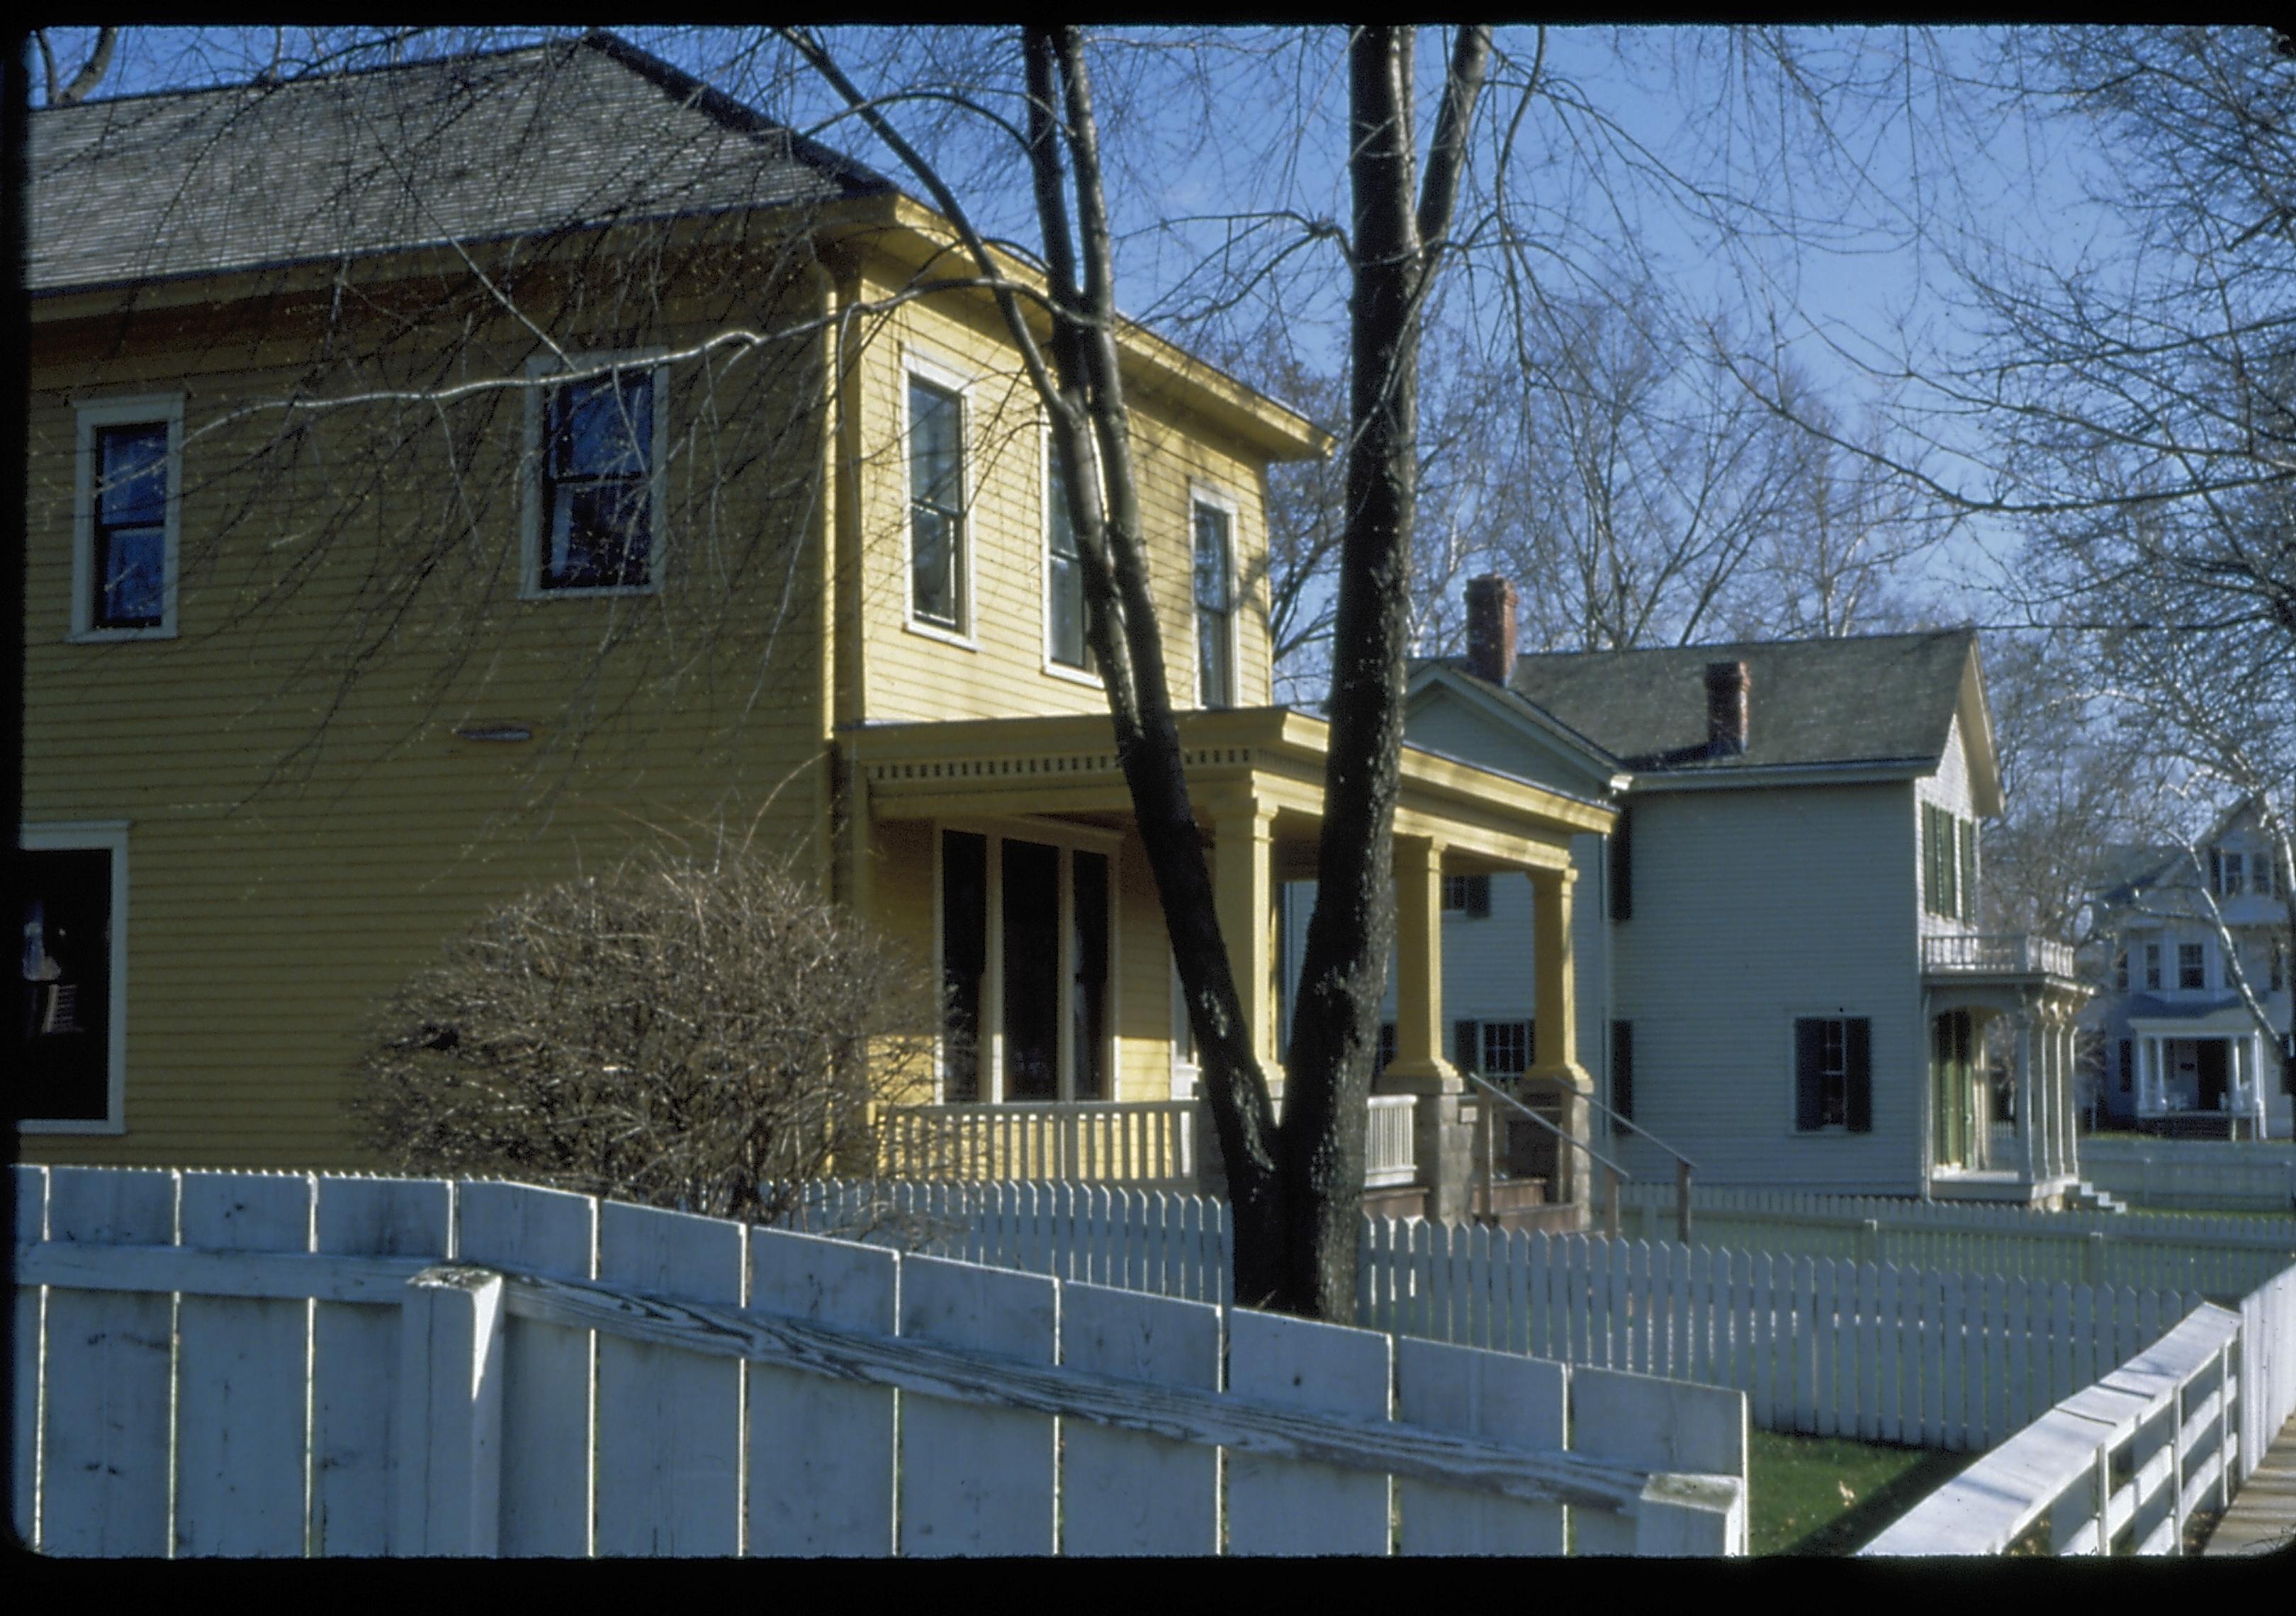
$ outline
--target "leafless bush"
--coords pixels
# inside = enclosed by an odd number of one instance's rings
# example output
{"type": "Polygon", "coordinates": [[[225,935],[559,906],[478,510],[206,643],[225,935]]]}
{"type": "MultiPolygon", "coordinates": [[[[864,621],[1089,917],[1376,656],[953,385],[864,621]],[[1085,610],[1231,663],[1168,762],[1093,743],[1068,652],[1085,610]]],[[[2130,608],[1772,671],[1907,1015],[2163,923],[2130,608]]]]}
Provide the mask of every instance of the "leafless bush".
{"type": "Polygon", "coordinates": [[[610,874],[570,879],[495,909],[381,1006],[362,1056],[352,1106],[367,1144],[403,1170],[427,1175],[497,1175],[718,1216],[774,1220],[802,1182],[873,1161],[867,1108],[929,1076],[937,1004],[926,972],[775,862],[722,846],[709,860],[662,849],[639,854],[610,874]]]}

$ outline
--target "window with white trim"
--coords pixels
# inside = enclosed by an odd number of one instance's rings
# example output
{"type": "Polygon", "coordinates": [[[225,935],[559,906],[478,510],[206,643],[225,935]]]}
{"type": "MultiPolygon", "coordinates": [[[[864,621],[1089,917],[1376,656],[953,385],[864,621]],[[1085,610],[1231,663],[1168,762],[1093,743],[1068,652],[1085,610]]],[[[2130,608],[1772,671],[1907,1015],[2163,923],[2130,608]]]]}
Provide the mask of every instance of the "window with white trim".
{"type": "Polygon", "coordinates": [[[22,833],[21,953],[20,958],[20,1049],[13,1084],[18,1126],[28,1132],[116,1133],[121,1131],[124,1089],[126,832],[120,828],[27,827],[22,833]]]}
{"type": "Polygon", "coordinates": [[[181,466],[182,398],[172,396],[107,401],[82,406],[78,412],[75,505],[74,586],[71,631],[76,639],[168,638],[176,633],[181,466]]]}
{"type": "Polygon", "coordinates": [[[2197,943],[2185,943],[2178,946],[2178,989],[2203,989],[2206,984],[2204,945],[2197,943]]]}
{"type": "Polygon", "coordinates": [[[551,365],[537,364],[538,384],[529,400],[530,481],[524,582],[528,595],[590,595],[649,592],[658,582],[662,521],[662,476],[667,427],[660,404],[667,367],[633,361],[605,371],[550,381],[551,365]]]}
{"type": "Polygon", "coordinates": [[[1200,498],[1193,505],[1193,597],[1197,633],[1198,704],[1204,708],[1226,708],[1237,703],[1234,657],[1235,593],[1234,576],[1233,523],[1230,512],[1200,498]]]}
{"type": "Polygon", "coordinates": [[[967,544],[964,469],[964,414],[961,394],[913,373],[908,377],[907,417],[910,496],[910,610],[914,620],[962,634],[966,627],[967,544]]]}
{"type": "Polygon", "coordinates": [[[1046,651],[1051,662],[1079,670],[1090,670],[1093,659],[1086,633],[1086,611],[1078,542],[1067,496],[1065,474],[1059,455],[1047,447],[1046,496],[1046,651]]]}

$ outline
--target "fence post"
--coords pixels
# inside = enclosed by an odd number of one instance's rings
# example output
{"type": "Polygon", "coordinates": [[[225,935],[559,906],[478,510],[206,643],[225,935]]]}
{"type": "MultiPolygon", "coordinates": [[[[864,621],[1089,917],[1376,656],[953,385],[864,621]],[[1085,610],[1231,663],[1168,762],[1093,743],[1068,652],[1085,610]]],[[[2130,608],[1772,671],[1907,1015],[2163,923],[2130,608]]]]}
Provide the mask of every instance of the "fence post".
{"type": "Polygon", "coordinates": [[[1693,1226],[1691,1169],[1688,1161],[1677,1160],[1676,1170],[1677,1210],[1677,1238],[1686,1248],[1692,1243],[1693,1226]]]}
{"type": "Polygon", "coordinates": [[[1604,1200],[1603,1229],[1606,1235],[1614,1240],[1619,1236],[1620,1194],[1619,1177],[1615,1169],[1604,1166],[1604,1200]]]}
{"type": "Polygon", "coordinates": [[[403,1293],[398,1459],[395,1497],[398,1553],[412,1555],[495,1555],[499,1544],[503,1360],[503,1278],[487,1268],[442,1266],[425,1269],[409,1281],[403,1293]]]}
{"type": "Polygon", "coordinates": [[[1856,1238],[1856,1259],[1859,1265],[1878,1264],[1880,1260],[1879,1222],[1874,1218],[1866,1218],[1861,1222],[1856,1238]]]}
{"type": "MultiPolygon", "coordinates": [[[[2108,1558],[2112,1554],[2110,1518],[2112,1504],[2110,1444],[2109,1440],[2097,1444],[2094,1463],[2094,1488],[2096,1513],[2095,1521],[2096,1553],[2100,1558],[2108,1558]]],[[[2175,1438],[2178,1449],[2171,1485],[2181,1489],[2182,1475],[2182,1422],[2179,1418],[2175,1438]]]]}
{"type": "Polygon", "coordinates": [[[2101,1231],[2092,1230],[2083,1243],[2081,1268],[2082,1283],[2094,1287],[2103,1283],[2103,1261],[2106,1235],[2101,1231]]]}
{"type": "Polygon", "coordinates": [[[1746,1554],[1749,1520],[1745,1483],[1736,1477],[1707,1474],[1657,1473],[1644,1486],[1634,1520],[1634,1554],[1636,1558],[1666,1556],[1712,1558],[1746,1554]]]}

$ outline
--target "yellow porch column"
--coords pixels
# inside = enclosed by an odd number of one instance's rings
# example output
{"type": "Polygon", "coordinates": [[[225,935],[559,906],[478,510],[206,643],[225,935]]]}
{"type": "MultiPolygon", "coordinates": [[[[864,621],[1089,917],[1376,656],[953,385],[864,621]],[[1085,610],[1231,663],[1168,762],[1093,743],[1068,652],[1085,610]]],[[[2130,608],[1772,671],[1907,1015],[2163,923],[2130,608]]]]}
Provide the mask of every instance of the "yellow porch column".
{"type": "Polygon", "coordinates": [[[1572,956],[1573,870],[1533,872],[1534,903],[1535,1035],[1537,1048],[1534,1070],[1541,1075],[1566,1078],[1578,1086],[1587,1082],[1576,1051],[1574,966],[1572,956]]]}
{"type": "Polygon", "coordinates": [[[1445,1090],[1460,1087],[1455,1070],[1443,1055],[1441,917],[1443,842],[1432,838],[1396,837],[1393,845],[1393,873],[1396,893],[1396,978],[1398,1013],[1395,1056],[1382,1087],[1390,1090],[1430,1086],[1445,1090]]]}
{"type": "Polygon", "coordinates": [[[1276,1061],[1275,923],[1271,867],[1273,809],[1248,796],[1217,804],[1212,812],[1215,841],[1213,868],[1217,915],[1254,1052],[1272,1086],[1279,1087],[1283,1075],[1276,1061]]]}

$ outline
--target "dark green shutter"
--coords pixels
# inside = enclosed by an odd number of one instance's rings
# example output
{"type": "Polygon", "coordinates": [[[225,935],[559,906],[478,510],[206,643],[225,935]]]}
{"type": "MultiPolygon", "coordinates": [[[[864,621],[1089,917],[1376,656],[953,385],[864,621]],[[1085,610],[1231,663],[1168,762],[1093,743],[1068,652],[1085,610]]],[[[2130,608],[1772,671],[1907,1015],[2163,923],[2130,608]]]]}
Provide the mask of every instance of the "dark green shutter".
{"type": "Polygon", "coordinates": [[[1939,890],[1934,807],[1923,803],[1921,813],[1921,832],[1923,859],[1923,893],[1924,908],[1932,915],[1938,911],[1939,890]]]}
{"type": "Polygon", "coordinates": [[[1847,1111],[1847,1128],[1851,1133],[1870,1133],[1873,1128],[1870,1019],[1852,1018],[1845,1021],[1847,1111]]]}
{"type": "Polygon", "coordinates": [[[1978,830],[1973,821],[1957,821],[1961,857],[1961,919],[1973,924],[1978,922],[1977,883],[1978,830]]]}
{"type": "Polygon", "coordinates": [[[1454,1021],[1454,1062],[1463,1071],[1480,1072],[1482,1069],[1479,1043],[1480,1025],[1476,1020],[1460,1019],[1454,1021]]]}
{"type": "Polygon", "coordinates": [[[1795,1028],[1796,1127],[1802,1130],[1814,1130],[1822,1125],[1822,1099],[1821,1093],[1824,1021],[1816,1018],[1796,1018],[1795,1028]]]}
{"type": "Polygon", "coordinates": [[[1632,898],[1631,816],[1629,809],[1622,805],[1608,841],[1610,916],[1613,922],[1628,920],[1631,916],[1632,898]]]}
{"type": "Polygon", "coordinates": [[[1634,1114],[1632,1024],[1629,1021],[1615,1020],[1611,1022],[1611,1108],[1622,1119],[1630,1120],[1634,1114]]]}

